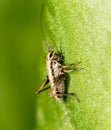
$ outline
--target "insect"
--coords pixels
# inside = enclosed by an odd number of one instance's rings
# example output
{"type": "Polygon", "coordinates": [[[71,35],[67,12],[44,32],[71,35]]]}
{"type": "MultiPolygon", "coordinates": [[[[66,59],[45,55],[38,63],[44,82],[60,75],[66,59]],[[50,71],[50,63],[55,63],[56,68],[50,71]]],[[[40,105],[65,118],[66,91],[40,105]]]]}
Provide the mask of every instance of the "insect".
{"type": "MultiPolygon", "coordinates": [[[[83,68],[76,68],[73,66],[75,66],[80,63],[79,61],[77,64],[72,64],[66,65],[62,64],[63,56],[63,55],[52,50],[49,50],[48,54],[47,54],[45,59],[46,61],[46,65],[47,75],[44,80],[41,86],[36,90],[36,94],[38,94],[42,91],[46,84],[50,83],[50,90],[49,94],[50,96],[55,98],[58,101],[60,101],[63,96],[74,96],[77,100],[78,102],[79,100],[76,94],[74,93],[65,93],[65,74],[68,73],[78,70],[80,70],[83,68]],[[70,69],[70,67],[73,67],[73,68],[74,69],[70,69]]],[[[42,33],[44,37],[45,40],[44,30],[43,32],[42,23],[41,25],[42,33]]],[[[46,44],[48,47],[47,41],[46,44]]]]}

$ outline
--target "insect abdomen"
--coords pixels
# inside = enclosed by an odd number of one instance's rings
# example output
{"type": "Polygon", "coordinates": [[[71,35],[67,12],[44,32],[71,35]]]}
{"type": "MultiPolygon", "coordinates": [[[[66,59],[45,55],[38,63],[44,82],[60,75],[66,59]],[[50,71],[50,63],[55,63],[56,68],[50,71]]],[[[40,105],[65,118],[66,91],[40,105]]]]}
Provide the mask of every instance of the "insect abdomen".
{"type": "Polygon", "coordinates": [[[49,61],[51,60],[47,61],[47,65],[46,65],[48,73],[49,80],[51,85],[51,87],[55,86],[55,84],[57,80],[58,76],[59,77],[61,73],[61,68],[59,67],[60,65],[57,61],[53,60],[49,61]]]}
{"type": "Polygon", "coordinates": [[[58,83],[57,83],[55,91],[56,91],[57,98],[62,98],[63,95],[61,94],[64,94],[65,91],[64,80],[62,77],[61,79],[59,79],[58,83]]]}

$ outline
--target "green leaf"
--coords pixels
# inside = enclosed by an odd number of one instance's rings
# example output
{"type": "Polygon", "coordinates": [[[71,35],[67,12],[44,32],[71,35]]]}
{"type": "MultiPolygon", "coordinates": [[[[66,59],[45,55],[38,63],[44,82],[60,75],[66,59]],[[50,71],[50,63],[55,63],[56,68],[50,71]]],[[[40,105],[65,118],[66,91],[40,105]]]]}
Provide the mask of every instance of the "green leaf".
{"type": "MultiPolygon", "coordinates": [[[[72,97],[67,97],[67,101],[63,101],[60,103],[56,102],[54,99],[49,97],[46,91],[37,96],[37,129],[46,130],[53,130],[51,129],[58,130],[110,130],[111,128],[111,67],[111,16],[111,1],[109,0],[77,0],[49,0],[47,6],[45,10],[45,25],[47,34],[46,35],[48,43],[52,45],[56,51],[63,51],[65,58],[65,64],[73,63],[79,61],[83,62],[77,66],[79,68],[83,66],[84,70],[79,71],[69,74],[70,78],[70,82],[68,84],[68,92],[75,92],[78,96],[81,102],[77,102],[77,100],[72,97]]],[[[40,64],[43,66],[45,71],[45,65],[42,63],[40,64]]]]}

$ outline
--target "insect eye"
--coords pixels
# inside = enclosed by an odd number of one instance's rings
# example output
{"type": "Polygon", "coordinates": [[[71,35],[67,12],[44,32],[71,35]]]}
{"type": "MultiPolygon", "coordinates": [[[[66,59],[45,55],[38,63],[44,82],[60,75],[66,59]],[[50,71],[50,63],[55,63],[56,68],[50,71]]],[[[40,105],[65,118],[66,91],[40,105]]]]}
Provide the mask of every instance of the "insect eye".
{"type": "Polygon", "coordinates": [[[54,66],[56,63],[56,61],[54,61],[53,64],[54,66]]]}
{"type": "Polygon", "coordinates": [[[49,57],[50,59],[53,55],[53,50],[51,53],[50,51],[49,57]]]}

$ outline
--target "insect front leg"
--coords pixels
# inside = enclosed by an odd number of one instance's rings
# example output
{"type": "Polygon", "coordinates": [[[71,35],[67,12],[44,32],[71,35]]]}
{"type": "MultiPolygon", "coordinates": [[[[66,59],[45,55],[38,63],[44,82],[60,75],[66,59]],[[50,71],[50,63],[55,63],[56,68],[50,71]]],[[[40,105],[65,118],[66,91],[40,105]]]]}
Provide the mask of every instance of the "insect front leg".
{"type": "Polygon", "coordinates": [[[75,71],[85,69],[83,68],[74,68],[70,69],[70,67],[73,67],[81,63],[82,62],[76,62],[78,63],[73,63],[68,65],[64,65],[62,66],[63,72],[67,73],[74,72],[75,71]]]}
{"type": "Polygon", "coordinates": [[[49,80],[47,75],[42,83],[42,85],[36,90],[36,94],[39,94],[45,86],[48,82],[49,84],[49,80]]]}

